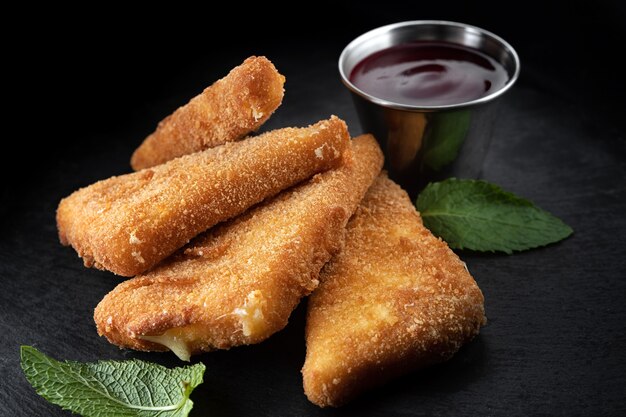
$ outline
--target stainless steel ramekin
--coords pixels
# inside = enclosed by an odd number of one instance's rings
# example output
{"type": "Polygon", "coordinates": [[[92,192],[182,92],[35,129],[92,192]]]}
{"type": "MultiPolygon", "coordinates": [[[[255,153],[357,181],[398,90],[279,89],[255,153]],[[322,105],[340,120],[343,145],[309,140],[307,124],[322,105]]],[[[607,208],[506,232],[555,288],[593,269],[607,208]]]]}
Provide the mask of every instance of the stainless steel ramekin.
{"type": "Polygon", "coordinates": [[[520,71],[520,63],[516,52],[506,41],[492,33],[471,25],[446,21],[424,20],[402,22],[377,28],[358,37],[345,47],[339,59],[339,71],[343,82],[351,92],[363,130],[376,136],[385,154],[385,166],[391,176],[414,197],[428,182],[449,177],[475,178],[481,175],[483,160],[490,142],[496,107],[492,102],[511,88],[517,79],[520,71]],[[501,64],[510,77],[502,88],[475,100],[448,105],[418,106],[396,103],[373,96],[355,86],[349,79],[351,72],[358,63],[375,52],[406,42],[427,40],[447,42],[473,48],[486,54],[501,64]]]}

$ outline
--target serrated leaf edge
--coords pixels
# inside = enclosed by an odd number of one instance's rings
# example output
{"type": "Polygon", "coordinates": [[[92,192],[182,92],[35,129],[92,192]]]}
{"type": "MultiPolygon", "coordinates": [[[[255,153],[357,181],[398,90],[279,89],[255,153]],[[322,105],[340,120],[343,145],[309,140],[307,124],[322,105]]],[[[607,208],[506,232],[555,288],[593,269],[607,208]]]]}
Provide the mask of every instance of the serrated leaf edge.
{"type": "MultiPolygon", "coordinates": [[[[486,249],[476,248],[466,244],[453,242],[449,242],[441,237],[453,249],[467,250],[495,253],[502,252],[510,255],[514,253],[546,246],[560,241],[572,235],[574,231],[572,228],[560,219],[549,212],[540,208],[530,200],[520,197],[511,192],[505,190],[497,185],[484,180],[462,179],[452,177],[443,181],[435,182],[430,182],[420,193],[415,201],[415,205],[421,216],[424,220],[424,224],[430,229],[428,225],[429,221],[429,217],[441,218],[446,216],[453,217],[466,217],[464,216],[455,216],[448,213],[442,213],[423,211],[420,202],[424,201],[423,193],[427,190],[436,195],[436,201],[446,196],[438,196],[444,183],[452,183],[461,184],[465,183],[478,184],[486,187],[490,193],[499,194],[511,202],[520,207],[530,207],[549,217],[563,229],[563,237],[540,244],[529,244],[524,248],[519,249],[515,248],[496,248],[486,249]]],[[[482,218],[483,221],[491,221],[490,219],[482,218]]],[[[449,189],[445,195],[449,194],[449,189]]],[[[507,224],[503,222],[498,223],[507,224]]],[[[538,230],[534,228],[531,230],[538,230]]]]}
{"type": "MultiPolygon", "coordinates": [[[[87,387],[90,390],[126,408],[144,411],[152,411],[160,413],[170,411],[178,411],[188,402],[194,403],[189,398],[194,387],[191,386],[191,381],[182,381],[182,396],[178,403],[165,406],[143,406],[124,402],[106,393],[96,389],[79,374],[72,370],[67,368],[61,365],[85,365],[85,363],[74,361],[58,361],[44,354],[32,346],[22,345],[20,348],[20,365],[27,379],[36,392],[47,400],[61,406],[63,409],[72,410],[64,405],[58,404],[42,392],[43,390],[35,386],[35,385],[27,373],[29,360],[28,356],[45,362],[51,367],[55,367],[71,378],[87,387]]],[[[190,366],[186,366],[181,369],[201,368],[202,375],[206,369],[205,364],[199,363],[190,366]]],[[[108,360],[95,362],[96,365],[102,362],[115,363],[121,363],[125,361],[108,360]]],[[[134,362],[142,365],[146,363],[136,359],[132,359],[124,362],[134,362]]],[[[155,366],[164,370],[170,370],[158,364],[148,363],[152,366],[155,366]]],[[[33,363],[36,361],[31,359],[30,362],[33,363]]]]}

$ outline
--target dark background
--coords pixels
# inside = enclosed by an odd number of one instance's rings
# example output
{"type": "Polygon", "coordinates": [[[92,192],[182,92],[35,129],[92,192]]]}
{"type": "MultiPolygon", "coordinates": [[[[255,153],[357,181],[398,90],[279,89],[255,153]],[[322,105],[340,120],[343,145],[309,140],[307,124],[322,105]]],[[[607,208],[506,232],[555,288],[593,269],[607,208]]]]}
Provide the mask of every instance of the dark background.
{"type": "Polygon", "coordinates": [[[56,358],[82,360],[137,357],[169,365],[179,364],[171,354],[141,354],[119,350],[97,336],[91,315],[96,303],[121,280],[111,274],[84,269],[72,250],[59,246],[53,214],[59,200],[77,188],[112,175],[128,172],[130,154],[158,121],[250,55],[267,55],[287,78],[285,102],[263,129],[308,124],[334,113],[347,120],[353,134],[361,133],[349,96],[339,81],[335,63],[344,45],[359,34],[383,24],[416,19],[443,19],[470,23],[498,33],[519,51],[523,71],[516,87],[506,95],[483,170],[485,178],[536,202],[571,225],[576,234],[560,244],[511,256],[460,253],[484,292],[489,323],[478,338],[447,363],[403,378],[339,410],[321,410],[305,401],[299,371],[303,361],[303,305],[294,313],[289,327],[262,344],[198,356],[207,366],[205,381],[192,396],[197,405],[191,415],[233,416],[252,415],[406,415],[624,415],[626,386],[626,129],[623,124],[626,96],[622,61],[626,42],[626,9],[614,1],[546,3],[535,2],[348,2],[334,1],[248,9],[245,5],[229,4],[226,11],[202,10],[180,4],[165,9],[147,8],[140,13],[95,6],[90,10],[39,7],[5,15],[20,29],[4,32],[5,97],[0,231],[0,416],[69,415],[37,396],[20,373],[18,353],[20,344],[33,345],[56,358]]]}

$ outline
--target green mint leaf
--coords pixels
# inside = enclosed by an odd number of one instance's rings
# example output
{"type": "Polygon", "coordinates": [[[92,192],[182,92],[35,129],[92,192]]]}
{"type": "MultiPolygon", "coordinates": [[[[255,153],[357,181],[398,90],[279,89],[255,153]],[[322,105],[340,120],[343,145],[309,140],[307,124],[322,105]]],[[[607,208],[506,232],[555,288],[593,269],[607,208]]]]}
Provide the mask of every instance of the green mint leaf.
{"type": "Polygon", "coordinates": [[[573,233],[572,229],[555,216],[533,205],[530,201],[523,199],[503,190],[497,186],[481,180],[461,180],[453,178],[441,182],[429,184],[420,194],[416,202],[417,208],[420,212],[425,226],[455,249],[469,249],[477,251],[499,251],[510,254],[514,251],[520,251],[542,246],[562,240],[573,233]]]}
{"type": "Polygon", "coordinates": [[[69,361],[59,362],[47,356],[30,346],[21,346],[21,365],[26,377],[38,394],[52,403],[85,417],[109,417],[129,416],[148,417],[152,416],[167,417],[186,417],[194,405],[189,397],[194,388],[202,383],[205,367],[202,363],[182,368],[169,369],[159,365],[138,360],[116,361],[101,361],[93,363],[84,363],[69,361]]]}
{"type": "Polygon", "coordinates": [[[455,160],[460,149],[464,141],[470,126],[470,111],[466,110],[462,110],[454,112],[435,113],[430,116],[429,122],[431,125],[425,140],[423,161],[425,165],[434,170],[439,171],[455,160]]]}

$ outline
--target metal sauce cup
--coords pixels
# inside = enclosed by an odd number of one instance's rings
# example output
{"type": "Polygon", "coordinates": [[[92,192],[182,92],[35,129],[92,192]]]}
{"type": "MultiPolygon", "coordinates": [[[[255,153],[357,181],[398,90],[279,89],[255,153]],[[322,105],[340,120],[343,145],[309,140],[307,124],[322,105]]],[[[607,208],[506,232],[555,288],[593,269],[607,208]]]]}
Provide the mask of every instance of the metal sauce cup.
{"type": "Polygon", "coordinates": [[[490,141],[497,108],[492,102],[506,92],[517,80],[520,68],[519,59],[514,49],[501,38],[485,30],[465,24],[445,21],[424,20],[402,22],[381,27],[361,35],[346,46],[339,59],[339,70],[343,82],[351,92],[363,130],[375,135],[385,153],[385,166],[390,176],[414,197],[429,182],[451,177],[476,178],[481,174],[483,161],[490,141]],[[472,48],[489,56],[501,64],[508,73],[509,79],[501,88],[475,100],[447,105],[419,106],[396,103],[373,96],[355,86],[348,78],[356,65],[375,52],[410,41],[443,41],[472,48]]]}

